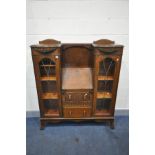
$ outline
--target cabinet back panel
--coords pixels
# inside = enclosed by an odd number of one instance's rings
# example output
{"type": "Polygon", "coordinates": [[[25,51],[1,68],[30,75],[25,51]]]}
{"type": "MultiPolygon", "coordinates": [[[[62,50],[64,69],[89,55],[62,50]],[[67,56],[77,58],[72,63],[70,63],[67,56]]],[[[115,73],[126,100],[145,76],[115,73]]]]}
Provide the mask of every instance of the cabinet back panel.
{"type": "Polygon", "coordinates": [[[66,46],[68,45],[63,45],[62,50],[62,67],[81,67],[88,68],[86,67],[92,68],[94,63],[93,62],[93,51],[91,49],[91,45],[85,45],[85,46],[73,44],[74,45],[66,46]]]}

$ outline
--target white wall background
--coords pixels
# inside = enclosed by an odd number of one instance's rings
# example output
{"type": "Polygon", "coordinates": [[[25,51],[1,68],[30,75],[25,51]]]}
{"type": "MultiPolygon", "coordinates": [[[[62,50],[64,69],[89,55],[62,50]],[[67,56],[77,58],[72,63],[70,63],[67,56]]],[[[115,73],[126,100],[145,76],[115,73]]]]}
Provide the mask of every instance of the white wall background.
{"type": "Polygon", "coordinates": [[[95,40],[101,39],[102,38],[114,40],[117,43],[125,45],[124,52],[122,62],[122,66],[120,76],[116,106],[117,109],[128,109],[129,105],[128,78],[128,73],[129,69],[128,58],[129,49],[128,44],[128,20],[129,16],[128,5],[128,0],[27,0],[27,46],[27,81],[27,108],[26,106],[27,111],[33,111],[38,110],[38,104],[37,95],[34,76],[33,67],[31,56],[30,45],[35,44],[40,40],[51,38],[59,40],[63,43],[70,42],[82,42],[91,43],[95,40]]]}

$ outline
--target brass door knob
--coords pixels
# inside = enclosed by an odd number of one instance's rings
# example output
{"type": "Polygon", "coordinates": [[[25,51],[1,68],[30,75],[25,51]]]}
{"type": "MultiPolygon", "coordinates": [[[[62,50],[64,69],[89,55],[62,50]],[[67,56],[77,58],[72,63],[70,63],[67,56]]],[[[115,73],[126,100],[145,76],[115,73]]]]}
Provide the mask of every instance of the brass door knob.
{"type": "Polygon", "coordinates": [[[60,57],[57,55],[56,54],[55,59],[58,59],[60,57]]]}
{"type": "Polygon", "coordinates": [[[119,58],[117,58],[116,60],[118,63],[119,59],[119,58]]]}

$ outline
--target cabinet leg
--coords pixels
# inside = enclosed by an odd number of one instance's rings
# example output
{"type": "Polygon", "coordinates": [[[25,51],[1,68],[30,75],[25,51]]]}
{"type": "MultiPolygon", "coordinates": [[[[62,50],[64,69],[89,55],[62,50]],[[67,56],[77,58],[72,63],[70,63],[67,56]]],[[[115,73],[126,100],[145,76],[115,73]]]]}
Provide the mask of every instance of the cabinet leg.
{"type": "Polygon", "coordinates": [[[40,121],[40,130],[44,130],[45,126],[46,126],[46,122],[44,121],[40,121]]]}
{"type": "Polygon", "coordinates": [[[114,121],[115,120],[110,120],[110,128],[113,129],[115,128],[114,121]]]}

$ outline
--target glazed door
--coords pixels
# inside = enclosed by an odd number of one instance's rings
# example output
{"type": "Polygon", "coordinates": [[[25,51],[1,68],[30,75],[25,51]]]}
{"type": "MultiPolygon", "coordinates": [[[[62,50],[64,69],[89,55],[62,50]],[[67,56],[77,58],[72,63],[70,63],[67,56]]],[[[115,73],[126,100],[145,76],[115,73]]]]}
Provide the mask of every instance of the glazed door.
{"type": "Polygon", "coordinates": [[[51,55],[47,55],[33,56],[34,67],[36,80],[37,84],[37,89],[39,100],[39,105],[42,117],[59,117],[61,113],[61,109],[60,92],[60,59],[58,55],[54,55],[50,54],[51,55]]]}
{"type": "Polygon", "coordinates": [[[96,55],[95,62],[95,69],[96,67],[95,74],[95,84],[94,104],[94,114],[95,116],[112,115],[114,111],[116,95],[118,79],[119,72],[120,60],[119,56],[111,55],[106,55],[102,54],[100,55],[96,55]]]}

